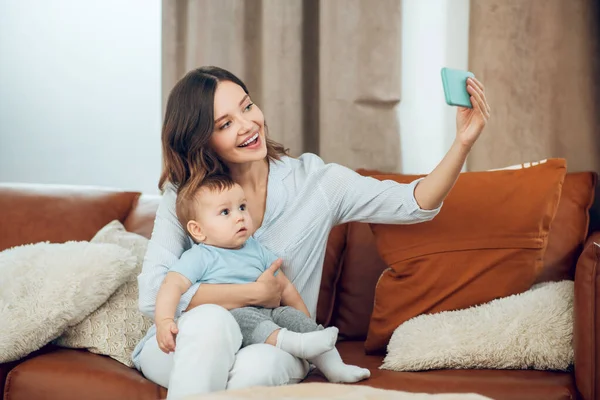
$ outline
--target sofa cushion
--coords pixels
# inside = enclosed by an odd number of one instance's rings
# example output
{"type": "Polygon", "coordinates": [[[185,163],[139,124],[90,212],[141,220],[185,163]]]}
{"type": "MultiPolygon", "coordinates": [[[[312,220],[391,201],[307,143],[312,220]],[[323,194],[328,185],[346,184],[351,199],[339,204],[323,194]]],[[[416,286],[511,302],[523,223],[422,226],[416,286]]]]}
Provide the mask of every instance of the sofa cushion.
{"type": "MultiPolygon", "coordinates": [[[[398,372],[378,369],[383,362],[383,356],[375,355],[365,355],[364,350],[364,343],[359,341],[338,342],[337,347],[342,357],[344,362],[366,368],[371,371],[371,377],[357,384],[387,389],[429,393],[476,393],[499,400],[570,400],[578,398],[572,374],[564,372],[525,370],[438,370],[423,372],[398,372]]],[[[325,378],[317,370],[307,378],[304,382],[326,382],[325,378]]]]}
{"type": "Polygon", "coordinates": [[[160,203],[161,196],[155,195],[141,194],[133,203],[131,210],[123,224],[125,228],[128,232],[133,232],[150,239],[153,229],[156,212],[160,203]]]}
{"type": "Polygon", "coordinates": [[[93,354],[83,350],[60,349],[55,351],[32,358],[23,362],[11,370],[8,376],[4,392],[5,400],[57,399],[66,400],[79,400],[83,399],[96,400],[121,399],[157,399],[166,397],[167,390],[145,379],[137,370],[127,367],[108,357],[93,354]]]}
{"type": "Polygon", "coordinates": [[[587,236],[590,219],[589,211],[594,201],[594,192],[598,175],[592,172],[581,172],[579,173],[570,173],[565,176],[558,208],[550,230],[547,247],[543,261],[544,267],[536,282],[568,280],[574,280],[575,267],[587,236]]]}
{"type": "MultiPolygon", "coordinates": [[[[390,268],[383,273],[377,285],[373,312],[366,342],[368,352],[383,351],[396,327],[417,315],[464,308],[525,291],[534,283],[542,269],[542,260],[547,243],[550,226],[555,215],[566,170],[565,159],[551,159],[545,163],[525,169],[487,172],[469,172],[461,174],[438,215],[431,221],[414,225],[371,224],[380,254],[390,268]]],[[[405,176],[383,175],[375,178],[405,181],[405,176]]]]}
{"type": "Polygon", "coordinates": [[[335,306],[330,324],[339,328],[339,338],[343,340],[364,340],[367,335],[370,319],[373,308],[373,301],[375,294],[375,288],[380,275],[388,267],[378,254],[374,237],[368,224],[354,222],[348,224],[347,235],[347,245],[341,262],[340,275],[337,282],[335,306]]]}
{"type": "Polygon", "coordinates": [[[341,271],[341,260],[344,253],[346,241],[346,235],[348,224],[343,224],[333,228],[330,233],[328,239],[323,266],[319,295],[318,300],[316,321],[327,328],[331,323],[335,299],[337,295],[337,290],[338,282],[341,271]]]}
{"type": "MultiPolygon", "coordinates": [[[[544,255],[542,271],[538,277],[536,283],[548,281],[573,280],[576,262],[583,249],[583,244],[587,236],[590,223],[590,210],[595,200],[595,193],[597,186],[597,174],[593,172],[566,173],[556,214],[552,224],[548,239],[548,244],[544,255]]],[[[365,176],[383,175],[387,173],[375,170],[360,169],[356,171],[365,176]]],[[[422,175],[406,175],[406,181],[414,180],[422,175]]]]}
{"type": "Polygon", "coordinates": [[[133,202],[139,195],[138,193],[118,191],[86,186],[43,185],[30,184],[0,183],[0,251],[18,245],[47,241],[58,243],[73,241],[90,240],[98,230],[114,219],[124,221],[130,210],[133,202]]]}

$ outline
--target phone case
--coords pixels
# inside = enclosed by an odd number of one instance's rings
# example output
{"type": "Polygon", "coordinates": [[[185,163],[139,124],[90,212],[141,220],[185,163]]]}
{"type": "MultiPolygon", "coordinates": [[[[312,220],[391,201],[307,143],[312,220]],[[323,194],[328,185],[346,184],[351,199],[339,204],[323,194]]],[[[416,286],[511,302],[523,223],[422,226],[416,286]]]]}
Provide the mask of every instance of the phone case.
{"type": "Polygon", "coordinates": [[[466,89],[466,81],[468,77],[474,77],[474,74],[468,71],[459,70],[447,68],[442,68],[441,74],[445,97],[446,102],[448,105],[472,108],[469,95],[466,89]]]}

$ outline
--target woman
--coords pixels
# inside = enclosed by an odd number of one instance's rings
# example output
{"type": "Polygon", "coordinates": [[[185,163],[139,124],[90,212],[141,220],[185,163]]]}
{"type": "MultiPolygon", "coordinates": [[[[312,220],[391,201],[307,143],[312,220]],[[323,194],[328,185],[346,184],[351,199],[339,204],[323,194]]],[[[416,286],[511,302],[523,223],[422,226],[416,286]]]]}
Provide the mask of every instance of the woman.
{"type": "MultiPolygon", "coordinates": [[[[490,114],[483,87],[476,79],[469,79],[466,85],[474,108],[459,108],[456,139],[441,163],[425,178],[406,185],[363,177],[338,164],[325,164],[317,155],[305,154],[296,159],[287,156],[284,147],[268,139],[264,117],[260,109],[253,104],[245,85],[230,72],[214,67],[203,67],[190,72],[176,84],[169,96],[162,133],[164,167],[159,186],[164,192],[139,280],[140,310],[153,318],[157,292],[169,268],[192,243],[175,215],[176,188],[191,180],[201,180],[208,173],[218,172],[229,174],[245,191],[249,211],[255,224],[254,238],[283,260],[282,269],[300,292],[311,314],[315,316],[323,262],[328,235],[333,226],[350,221],[385,223],[416,223],[432,219],[455,182],[470,149],[481,133],[490,114]]],[[[281,293],[273,275],[279,265],[274,265],[254,283],[243,285],[194,285],[183,296],[177,310],[179,317],[175,353],[165,354],[158,348],[154,326],[138,345],[133,355],[135,365],[147,378],[169,389],[169,398],[176,398],[190,394],[259,385],[280,385],[301,381],[309,371],[306,363],[273,346],[255,344],[242,349],[240,328],[227,310],[252,305],[274,308],[279,305],[281,293]]],[[[364,378],[362,369],[350,366],[339,376],[331,375],[330,379],[348,382],[364,378]]],[[[328,376],[328,365],[340,362],[338,352],[332,349],[317,366],[328,376]]]]}

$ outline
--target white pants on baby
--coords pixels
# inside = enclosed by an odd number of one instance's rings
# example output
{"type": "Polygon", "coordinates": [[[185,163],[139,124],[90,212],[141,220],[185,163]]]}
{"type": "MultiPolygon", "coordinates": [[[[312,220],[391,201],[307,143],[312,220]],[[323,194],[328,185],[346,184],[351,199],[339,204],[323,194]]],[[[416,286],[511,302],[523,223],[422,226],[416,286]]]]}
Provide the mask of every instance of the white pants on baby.
{"type": "Polygon", "coordinates": [[[208,304],[197,307],[183,314],[178,321],[179,332],[176,339],[176,349],[174,353],[166,354],[160,350],[154,336],[146,342],[140,354],[140,368],[146,378],[168,389],[168,399],[178,399],[192,394],[207,393],[221,390],[243,388],[253,386],[273,386],[297,383],[307,375],[309,366],[307,362],[294,357],[288,353],[273,346],[265,344],[254,344],[241,349],[242,337],[239,326],[229,311],[222,307],[208,304]]]}

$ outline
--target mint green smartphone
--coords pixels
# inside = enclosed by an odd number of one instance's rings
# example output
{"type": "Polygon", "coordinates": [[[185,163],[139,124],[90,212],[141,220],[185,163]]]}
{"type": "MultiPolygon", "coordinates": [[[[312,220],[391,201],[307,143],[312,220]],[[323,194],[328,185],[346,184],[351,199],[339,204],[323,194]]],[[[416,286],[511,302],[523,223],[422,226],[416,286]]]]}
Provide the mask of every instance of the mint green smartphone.
{"type": "Polygon", "coordinates": [[[468,77],[474,77],[474,74],[468,71],[446,68],[441,68],[441,74],[445,97],[446,102],[448,105],[472,108],[470,100],[470,96],[467,90],[467,83],[466,81],[468,77]]]}

